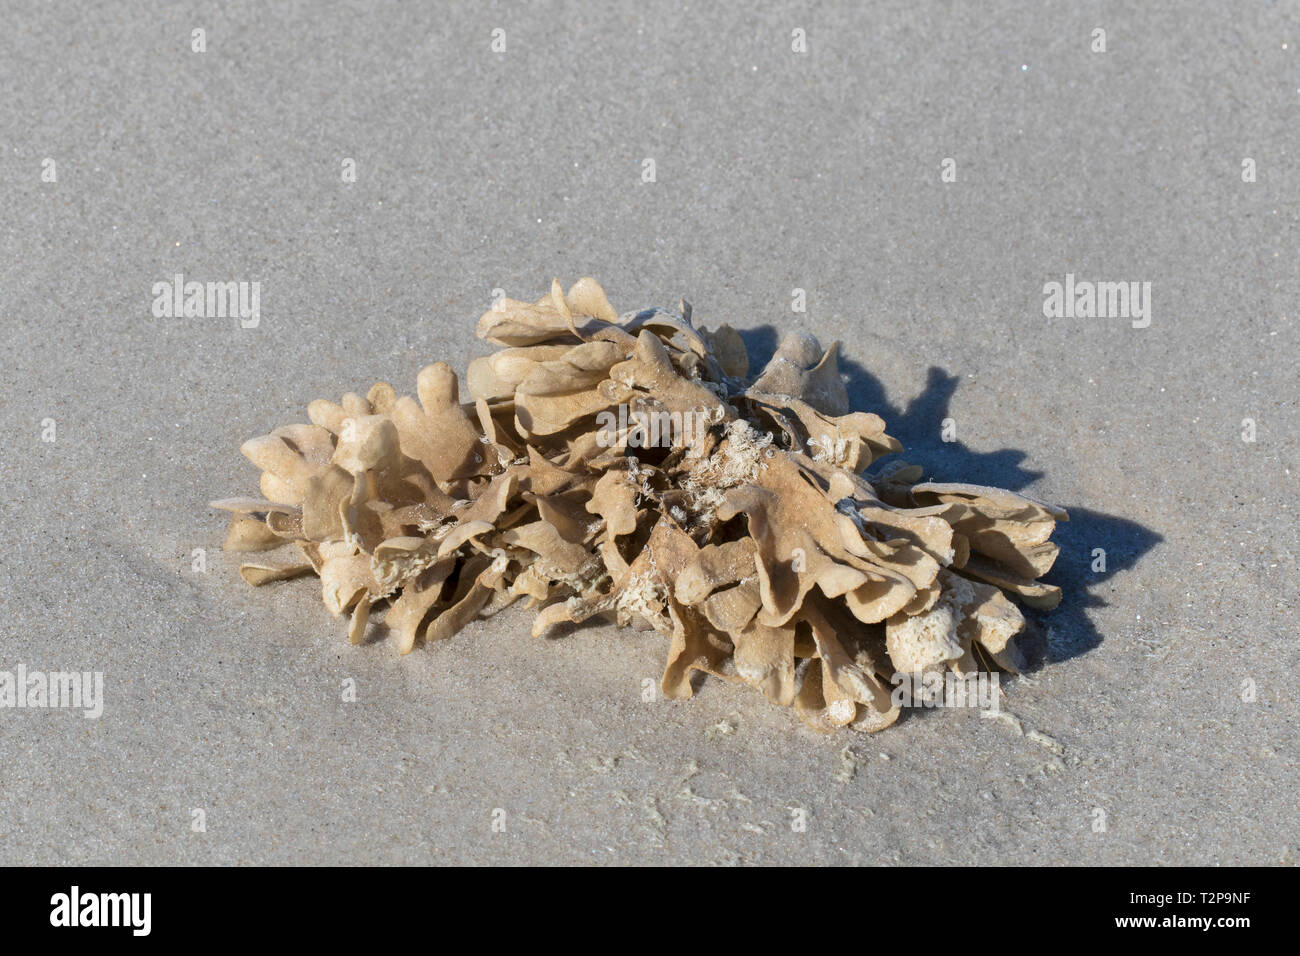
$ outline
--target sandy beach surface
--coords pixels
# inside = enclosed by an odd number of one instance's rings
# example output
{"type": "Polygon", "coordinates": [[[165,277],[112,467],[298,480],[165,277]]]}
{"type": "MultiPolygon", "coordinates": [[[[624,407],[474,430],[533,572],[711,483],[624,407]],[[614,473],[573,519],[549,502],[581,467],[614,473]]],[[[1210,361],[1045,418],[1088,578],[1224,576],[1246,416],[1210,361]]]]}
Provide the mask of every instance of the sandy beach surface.
{"type": "Polygon", "coordinates": [[[0,670],[101,672],[103,715],[64,708],[0,708],[0,863],[1293,864],[1300,854],[1297,800],[1297,197],[1300,193],[1300,19],[1289,3],[999,3],[608,4],[51,4],[15,6],[0,37],[0,324],[3,334],[0,670]],[[791,329],[842,342],[854,406],[879,413],[929,476],[1013,488],[1070,510],[1052,580],[1067,592],[1058,611],[1033,615],[1029,674],[1006,682],[1000,719],[954,709],[913,712],[879,735],[819,736],[748,688],[707,680],[687,703],[642,695],[663,668],[662,637],[601,626],[536,640],[520,607],[401,658],[388,640],[352,647],[311,579],[251,589],[240,580],[212,499],[257,493],[256,470],[237,453],[242,441],[304,417],[306,403],[386,381],[409,394],[419,368],[441,358],[460,368],[491,349],[472,330],[497,289],[525,300],[584,275],[597,276],[620,311],[691,300],[698,323],[739,327],[756,362],[791,329]],[[259,283],[259,318],[155,316],[155,284],[184,280],[259,283]],[[1147,316],[1045,316],[1048,283],[1137,282],[1147,316]]]}

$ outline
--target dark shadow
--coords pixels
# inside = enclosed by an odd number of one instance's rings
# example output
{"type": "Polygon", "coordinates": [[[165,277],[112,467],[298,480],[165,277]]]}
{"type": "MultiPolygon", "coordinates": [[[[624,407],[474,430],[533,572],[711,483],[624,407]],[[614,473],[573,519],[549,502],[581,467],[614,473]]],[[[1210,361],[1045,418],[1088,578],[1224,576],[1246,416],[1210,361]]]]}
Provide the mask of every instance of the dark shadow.
{"type": "MultiPolygon", "coordinates": [[[[962,481],[1020,491],[1042,476],[1042,472],[1025,469],[1021,465],[1027,456],[1023,451],[1008,449],[991,452],[974,452],[959,441],[945,442],[943,438],[943,421],[950,417],[950,402],[960,382],[960,376],[952,375],[937,367],[930,367],[924,390],[899,410],[891,405],[879,380],[854,359],[849,348],[841,346],[840,366],[853,410],[872,412],[885,419],[888,433],[898,439],[904,447],[903,459],[925,467],[927,476],[935,476],[940,480],[962,481]]],[[[751,378],[764,366],[779,344],[781,333],[770,324],[739,332],[749,357],[751,378]]]]}
{"type": "Polygon", "coordinates": [[[749,364],[749,379],[753,379],[774,354],[779,344],[780,334],[773,325],[765,325],[753,329],[737,331],[745,345],[749,364]]]}
{"type": "Polygon", "coordinates": [[[578,622],[561,621],[549,628],[540,638],[547,640],[560,641],[583,631],[604,627],[612,627],[614,622],[611,618],[599,614],[578,622]]]}
{"type": "Polygon", "coordinates": [[[1071,520],[1058,525],[1054,538],[1062,547],[1053,569],[1042,579],[1063,588],[1062,603],[1053,611],[1026,611],[1031,626],[1021,643],[1030,670],[1086,653],[1100,644],[1102,637],[1091,622],[1087,609],[1107,606],[1105,582],[1117,572],[1130,569],[1163,538],[1157,533],[1133,521],[1085,508],[1066,506],[1071,520]]]}
{"type": "Polygon", "coordinates": [[[855,362],[843,359],[841,363],[853,408],[876,412],[886,420],[888,432],[900,441],[904,448],[902,459],[925,466],[927,475],[937,476],[940,480],[957,481],[994,486],[1019,492],[1042,476],[1042,472],[1025,469],[1020,464],[1028,457],[1025,451],[1005,449],[992,452],[975,452],[957,440],[946,443],[942,438],[944,420],[950,417],[950,402],[960,382],[960,376],[952,375],[937,367],[929,368],[925,389],[900,411],[894,411],[885,399],[879,382],[855,362]]]}
{"type": "MultiPolygon", "coordinates": [[[[1062,604],[1052,611],[1039,612],[1021,606],[1027,620],[1026,632],[1020,642],[1029,671],[1082,654],[1100,645],[1102,638],[1085,611],[1107,605],[1100,586],[1114,573],[1131,568],[1163,538],[1134,521],[1059,502],[1069,511],[1070,521],[1058,524],[1054,537],[1062,549],[1053,569],[1042,579],[1063,588],[1062,604]],[[1105,551],[1104,571],[1094,569],[1096,548],[1105,551]]],[[[924,480],[965,482],[1021,491],[1044,474],[1022,466],[1028,454],[1016,448],[977,453],[958,441],[943,442],[943,421],[950,416],[950,404],[961,378],[931,366],[924,390],[899,410],[890,403],[881,382],[842,349],[840,363],[852,410],[876,413],[884,419],[888,433],[900,441],[905,451],[898,458],[925,468],[924,480]]],[[[764,366],[778,345],[781,333],[770,325],[740,332],[749,357],[751,378],[764,366]]]]}

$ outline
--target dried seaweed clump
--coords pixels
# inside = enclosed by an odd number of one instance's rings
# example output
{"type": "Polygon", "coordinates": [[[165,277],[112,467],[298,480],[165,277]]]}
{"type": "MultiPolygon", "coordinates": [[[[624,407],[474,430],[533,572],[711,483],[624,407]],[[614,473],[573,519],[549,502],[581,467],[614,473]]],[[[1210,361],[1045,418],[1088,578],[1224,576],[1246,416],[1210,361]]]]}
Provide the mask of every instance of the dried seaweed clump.
{"type": "Polygon", "coordinates": [[[536,611],[532,634],[599,616],[660,632],[669,643],[662,690],[672,698],[691,697],[693,670],[753,685],[818,729],[880,730],[897,719],[890,683],[901,673],[1020,667],[1015,638],[1024,622],[1015,602],[1052,608],[1060,590],[1039,582],[1059,550],[1048,538],[1065,511],[1007,491],[964,484],[920,483],[921,469],[900,462],[869,476],[863,469],[902,448],[875,414],[851,411],[833,346],[825,351],[807,334],[791,334],[752,380],[740,335],[725,324],[713,332],[693,324],[690,305],[618,315],[595,280],[583,278],[565,293],[557,282],[536,304],[502,299],[479,321],[478,335],[502,348],[470,363],[465,383],[472,401],[462,402],[457,374],[443,362],[420,371],[416,397],[398,396],[389,384],[308,405],[309,424],[292,424],[245,443],[241,452],[261,469],[261,497],[213,503],[234,513],[226,549],[259,552],[293,544],[297,559],[246,563],[240,573],[252,585],[315,573],[330,613],[349,617],[349,638],[361,644],[373,615],[407,654],[418,642],[440,640],[522,598],[536,611]]]}

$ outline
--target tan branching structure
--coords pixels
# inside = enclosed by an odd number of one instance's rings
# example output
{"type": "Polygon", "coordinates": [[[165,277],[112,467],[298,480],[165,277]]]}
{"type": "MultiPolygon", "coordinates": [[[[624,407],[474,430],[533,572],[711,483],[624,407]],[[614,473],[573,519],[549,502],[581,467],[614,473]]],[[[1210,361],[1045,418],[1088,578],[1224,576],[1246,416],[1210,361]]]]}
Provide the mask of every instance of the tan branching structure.
{"type": "Polygon", "coordinates": [[[1036,580],[1050,568],[1059,548],[1048,539],[1065,511],[1007,491],[964,484],[919,483],[921,469],[898,463],[869,478],[862,472],[878,457],[902,450],[877,415],[851,411],[833,346],[824,353],[813,337],[792,333],[752,382],[743,342],[731,327],[697,328],[685,303],[677,314],[656,309],[620,316],[589,277],[531,303],[503,299],[480,319],[477,335],[502,348],[471,363],[465,381],[471,401],[462,403],[457,374],[442,362],[419,373],[416,401],[381,382],[361,395],[309,404],[310,424],[289,425],[246,443],[241,452],[261,469],[261,498],[214,502],[234,514],[226,549],[264,553],[292,544],[295,559],[246,563],[240,574],[253,585],[316,573],[329,612],[349,618],[349,638],[360,644],[379,617],[403,654],[422,641],[441,640],[523,598],[536,612],[532,634],[599,616],[660,632],[669,643],[662,690],[672,698],[691,697],[694,670],[753,685],[818,729],[880,730],[897,719],[890,681],[898,673],[1019,667],[1015,636],[1025,624],[1012,598],[1034,607],[1055,607],[1061,592],[1036,580]],[[665,423],[650,442],[646,422],[665,423]]]}

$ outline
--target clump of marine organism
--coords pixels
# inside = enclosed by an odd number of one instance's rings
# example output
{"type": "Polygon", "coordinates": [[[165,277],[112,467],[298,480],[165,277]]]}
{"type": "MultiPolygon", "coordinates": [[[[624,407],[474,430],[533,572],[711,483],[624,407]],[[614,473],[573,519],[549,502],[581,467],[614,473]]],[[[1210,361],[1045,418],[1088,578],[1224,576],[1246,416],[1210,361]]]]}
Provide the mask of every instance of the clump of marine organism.
{"type": "Polygon", "coordinates": [[[961,484],[920,482],[921,468],[898,462],[867,474],[874,460],[902,450],[875,413],[851,412],[834,345],[825,351],[807,334],[788,335],[768,364],[750,380],[745,346],[735,329],[695,327],[689,305],[618,315],[595,280],[583,278],[565,293],[558,282],[536,304],[502,298],[479,320],[478,336],[502,348],[468,366],[466,403],[456,374],[445,362],[427,366],[417,376],[418,401],[380,382],[366,393],[308,405],[309,423],[286,426],[243,444],[242,453],[261,469],[261,498],[214,502],[233,514],[226,550],[264,553],[292,545],[294,558],[244,563],[239,572],[253,586],[315,573],[330,613],[349,617],[349,639],[362,644],[370,631],[390,634],[401,652],[450,637],[476,618],[491,616],[522,598],[536,611],[532,633],[599,617],[661,633],[669,646],[661,688],[669,698],[691,697],[693,671],[750,684],[821,731],[845,726],[875,732],[898,718],[890,692],[897,675],[1021,668],[1015,638],[1025,623],[1012,598],[1034,608],[1055,607],[1060,589],[1039,581],[1059,552],[1049,538],[1065,511],[1004,490],[961,484]]]}

